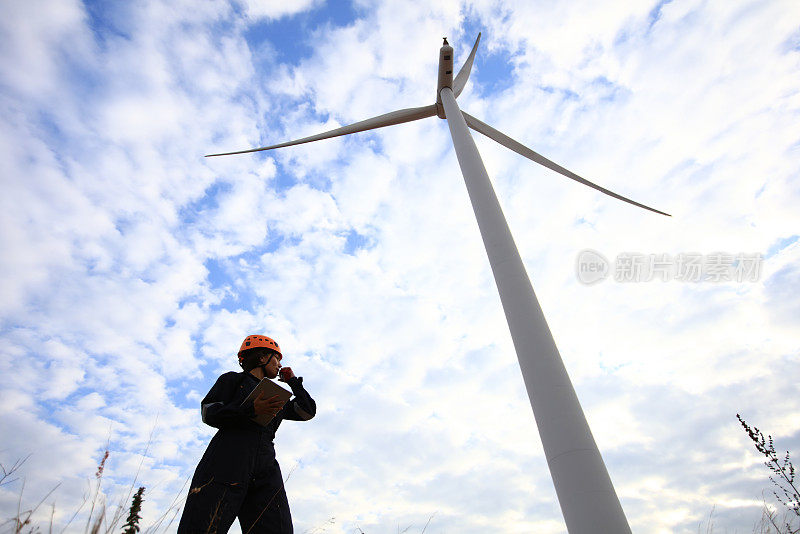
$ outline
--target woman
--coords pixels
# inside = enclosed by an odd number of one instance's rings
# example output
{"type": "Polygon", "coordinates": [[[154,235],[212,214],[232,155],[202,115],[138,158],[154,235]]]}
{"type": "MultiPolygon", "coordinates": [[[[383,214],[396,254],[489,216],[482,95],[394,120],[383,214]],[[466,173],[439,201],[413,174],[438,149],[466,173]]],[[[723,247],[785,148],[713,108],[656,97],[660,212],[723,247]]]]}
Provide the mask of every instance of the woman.
{"type": "Polygon", "coordinates": [[[293,529],[288,502],[279,465],[275,457],[274,440],[276,430],[284,419],[303,421],[313,418],[316,412],[316,403],[302,386],[302,377],[296,377],[289,367],[281,368],[282,353],[276,341],[264,335],[250,335],[245,338],[238,354],[241,373],[231,372],[221,375],[201,403],[202,421],[219,429],[210,442],[195,471],[178,530],[178,534],[211,533],[226,533],[237,516],[243,533],[274,534],[293,534],[293,529]],[[243,402],[264,377],[275,379],[279,374],[292,390],[294,397],[284,404],[277,395],[266,399],[263,394],[252,402],[243,402]],[[255,416],[272,417],[264,427],[256,422],[255,416]]]}

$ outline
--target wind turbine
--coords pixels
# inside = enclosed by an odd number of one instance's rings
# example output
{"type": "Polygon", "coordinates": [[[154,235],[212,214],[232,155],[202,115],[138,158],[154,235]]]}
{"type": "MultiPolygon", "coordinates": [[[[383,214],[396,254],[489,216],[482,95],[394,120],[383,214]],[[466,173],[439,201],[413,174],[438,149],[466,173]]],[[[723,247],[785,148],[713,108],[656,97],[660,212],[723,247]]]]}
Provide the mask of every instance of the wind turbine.
{"type": "Polygon", "coordinates": [[[468,80],[481,36],[480,32],[471,52],[457,75],[453,79],[453,48],[445,40],[440,49],[436,103],[423,107],[402,109],[308,137],[264,147],[210,155],[206,157],[238,154],[276,149],[403,123],[434,116],[447,120],[456,153],[498,289],[558,499],[568,531],[572,534],[629,533],[630,528],[536,296],[476,146],[467,127],[474,129],[517,153],[562,175],[625,202],[662,215],[668,214],[615,193],[577,175],[459,109],[456,100],[468,80]]]}

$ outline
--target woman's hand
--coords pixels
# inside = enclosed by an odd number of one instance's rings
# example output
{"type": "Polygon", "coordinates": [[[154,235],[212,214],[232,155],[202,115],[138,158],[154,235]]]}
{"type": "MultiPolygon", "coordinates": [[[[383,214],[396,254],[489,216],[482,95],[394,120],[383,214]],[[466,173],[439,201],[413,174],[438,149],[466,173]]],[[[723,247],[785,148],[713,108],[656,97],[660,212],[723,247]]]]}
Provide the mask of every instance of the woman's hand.
{"type": "Polygon", "coordinates": [[[285,382],[290,378],[296,377],[295,376],[295,375],[290,367],[282,367],[279,372],[279,381],[285,382]]]}
{"type": "Polygon", "coordinates": [[[271,418],[277,414],[284,405],[284,400],[283,402],[277,394],[268,398],[264,398],[264,393],[254,400],[254,410],[256,415],[267,415],[271,418]]]}

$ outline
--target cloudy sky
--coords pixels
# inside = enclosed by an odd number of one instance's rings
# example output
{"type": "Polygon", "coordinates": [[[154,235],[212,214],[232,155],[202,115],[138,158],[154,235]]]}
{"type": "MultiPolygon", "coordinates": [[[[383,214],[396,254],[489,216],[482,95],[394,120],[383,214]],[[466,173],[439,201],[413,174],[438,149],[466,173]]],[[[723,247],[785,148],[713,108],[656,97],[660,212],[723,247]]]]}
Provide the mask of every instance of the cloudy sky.
{"type": "Polygon", "coordinates": [[[470,81],[459,99],[461,108],[586,178],[673,215],[670,219],[625,204],[559,176],[474,133],[539,299],[634,533],[698,532],[712,522],[716,532],[751,533],[770,490],[766,469],[735,418],[737,413],[775,437],[778,448],[800,454],[800,398],[797,387],[800,321],[800,179],[800,8],[792,1],[442,1],[435,8],[402,1],[183,1],[99,2],[10,0],[0,19],[0,400],[0,461],[5,467],[30,454],[16,482],[0,486],[0,516],[4,520],[40,501],[58,483],[35,517],[63,526],[92,490],[97,463],[109,449],[102,491],[113,508],[134,484],[146,486],[143,525],[152,525],[185,496],[187,481],[213,432],[200,421],[199,402],[219,374],[237,368],[235,354],[247,333],[275,336],[320,408],[315,420],[282,425],[276,441],[297,533],[417,532],[438,533],[565,533],[565,529],[507,326],[445,123],[436,118],[273,152],[209,159],[202,155],[295,139],[386,112],[434,103],[438,52],[443,35],[454,45],[458,69],[480,31],[484,33],[470,81]],[[621,261],[633,257],[647,270],[651,256],[677,268],[680,258],[700,258],[700,279],[683,280],[676,271],[621,282],[621,261]],[[585,249],[608,259],[609,277],[586,285],[575,270],[585,249]],[[713,274],[755,258],[758,270],[742,277],[713,274]]]}

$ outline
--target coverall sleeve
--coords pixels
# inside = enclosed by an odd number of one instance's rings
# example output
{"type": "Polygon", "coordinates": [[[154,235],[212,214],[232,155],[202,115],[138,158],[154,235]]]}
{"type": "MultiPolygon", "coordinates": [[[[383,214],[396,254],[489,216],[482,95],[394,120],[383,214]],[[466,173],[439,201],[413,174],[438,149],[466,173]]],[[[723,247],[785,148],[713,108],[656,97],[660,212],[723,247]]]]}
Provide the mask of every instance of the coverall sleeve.
{"type": "Polygon", "coordinates": [[[242,386],[241,374],[232,372],[220,376],[205,398],[201,402],[201,410],[203,422],[213,427],[220,428],[247,425],[255,415],[252,401],[242,407],[242,402],[249,393],[242,386]]]}
{"type": "Polygon", "coordinates": [[[307,392],[302,385],[302,377],[288,378],[287,383],[290,387],[295,397],[286,403],[283,409],[283,419],[299,421],[304,421],[312,419],[316,413],[316,403],[307,392]]]}

